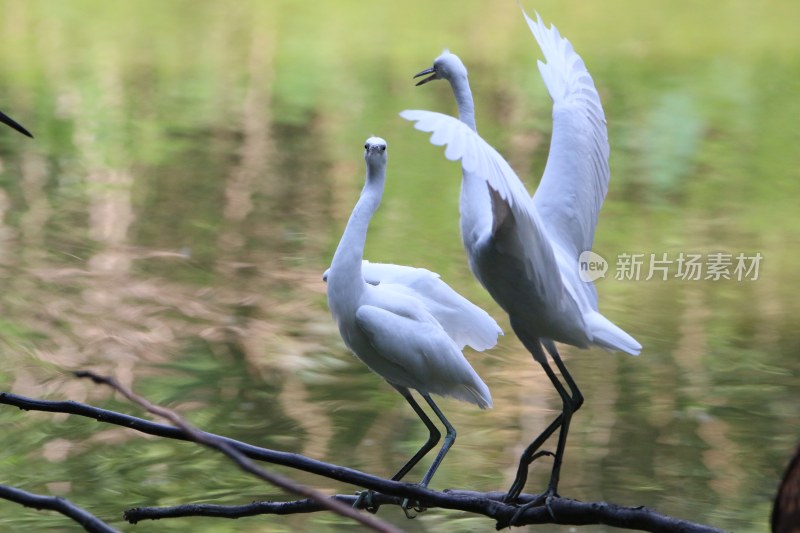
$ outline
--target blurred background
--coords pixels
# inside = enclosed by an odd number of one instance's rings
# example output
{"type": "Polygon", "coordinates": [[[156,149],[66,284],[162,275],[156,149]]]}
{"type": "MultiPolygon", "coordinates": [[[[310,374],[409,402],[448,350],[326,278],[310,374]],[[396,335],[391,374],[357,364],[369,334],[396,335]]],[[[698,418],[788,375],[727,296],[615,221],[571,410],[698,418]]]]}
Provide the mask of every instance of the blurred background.
{"type": "MultiPolygon", "coordinates": [[[[137,415],[143,412],[97,386],[70,378],[68,371],[86,368],[113,375],[153,401],[174,408],[205,430],[385,476],[392,475],[426,438],[426,430],[398,394],[346,352],[328,311],[322,277],[363,182],[363,141],[373,133],[389,140],[390,159],[386,195],[369,231],[367,258],[429,268],[496,317],[507,333],[495,350],[465,354],[491,388],[496,408],[486,412],[450,399],[439,403],[459,430],[459,439],[433,481],[433,489],[507,490],[521,449],[558,413],[561,403],[548,381],[508,328],[506,317],[469,274],[457,227],[460,169],[396,114],[405,108],[456,112],[452,94],[444,82],[414,88],[411,78],[448,46],[470,70],[479,128],[533,191],[547,159],[552,104],[535,65],[541,54],[514,2],[405,0],[369,2],[213,1],[133,2],[2,0],[0,4],[0,108],[35,133],[33,142],[7,128],[0,129],[0,351],[0,389],[39,398],[76,400],[137,415]]],[[[523,1],[571,40],[595,79],[609,123],[612,180],[597,231],[595,251],[611,261],[620,253],[762,254],[757,281],[614,280],[614,265],[597,285],[602,312],[645,346],[640,357],[563,347],[561,352],[587,399],[573,421],[560,488],[562,496],[652,507],[663,513],[741,532],[764,531],[780,474],[800,437],[799,302],[800,90],[800,4],[790,1],[666,2],[523,1]]],[[[126,532],[135,529],[120,518],[124,508],[198,502],[233,504],[286,497],[198,446],[156,439],[85,419],[1,407],[0,482],[69,499],[126,532]]],[[[351,522],[323,513],[306,516],[171,520],[138,524],[134,531],[350,531],[351,522]]],[[[412,531],[489,531],[494,526],[486,519],[436,509],[408,522],[397,509],[383,508],[381,516],[412,531]]],[[[77,526],[61,516],[0,501],[2,531],[73,531],[77,526]]],[[[356,490],[326,479],[273,468],[330,493],[356,490]]],[[[527,492],[544,489],[551,465],[544,459],[532,469],[527,492]]]]}

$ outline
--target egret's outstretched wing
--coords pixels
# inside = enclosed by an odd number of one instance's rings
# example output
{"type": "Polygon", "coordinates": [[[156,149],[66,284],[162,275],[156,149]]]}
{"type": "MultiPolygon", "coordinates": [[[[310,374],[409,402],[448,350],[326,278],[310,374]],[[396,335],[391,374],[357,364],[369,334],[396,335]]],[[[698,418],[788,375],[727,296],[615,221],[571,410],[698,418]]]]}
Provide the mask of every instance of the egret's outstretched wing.
{"type": "MultiPolygon", "coordinates": [[[[488,313],[459,294],[441,279],[439,275],[426,269],[392,264],[374,263],[364,260],[362,264],[362,273],[365,281],[372,285],[379,285],[387,291],[396,291],[416,298],[439,323],[461,350],[466,344],[479,352],[496,346],[498,335],[502,335],[502,330],[488,313]]],[[[327,279],[327,270],[322,279],[327,279]]]]}
{"type": "Polygon", "coordinates": [[[545,63],[538,61],[539,70],[553,101],[553,128],[549,155],[543,177],[533,198],[539,214],[546,222],[549,233],[576,258],[582,251],[591,250],[599,212],[607,192],[610,173],[608,164],[609,148],[605,116],[595,85],[581,58],[573,49],[569,41],[561,36],[554,26],[547,28],[538,14],[535,22],[523,10],[525,18],[546,59],[545,63]]]}
{"type": "Polygon", "coordinates": [[[522,183],[502,156],[467,125],[455,118],[441,113],[422,110],[405,110],[400,113],[401,117],[415,123],[415,128],[424,132],[432,132],[430,143],[439,146],[446,145],[445,157],[452,161],[461,160],[464,171],[478,175],[483,180],[512,206],[530,204],[530,196],[522,183]]]}
{"type": "Polygon", "coordinates": [[[541,299],[551,305],[559,307],[563,305],[564,291],[561,278],[547,232],[525,187],[503,157],[473,130],[456,118],[436,112],[417,110],[406,110],[400,113],[400,117],[416,122],[415,129],[432,133],[430,143],[437,145],[446,145],[445,156],[451,160],[461,160],[464,172],[484,180],[491,191],[492,205],[485,208],[494,210],[494,230],[503,230],[497,227],[497,212],[508,211],[513,215],[512,220],[502,220],[504,226],[515,225],[513,231],[505,231],[503,235],[495,235],[496,245],[504,247],[503,253],[512,255],[524,266],[528,279],[534,284],[541,299]],[[508,240],[501,239],[507,234],[508,240]]]}

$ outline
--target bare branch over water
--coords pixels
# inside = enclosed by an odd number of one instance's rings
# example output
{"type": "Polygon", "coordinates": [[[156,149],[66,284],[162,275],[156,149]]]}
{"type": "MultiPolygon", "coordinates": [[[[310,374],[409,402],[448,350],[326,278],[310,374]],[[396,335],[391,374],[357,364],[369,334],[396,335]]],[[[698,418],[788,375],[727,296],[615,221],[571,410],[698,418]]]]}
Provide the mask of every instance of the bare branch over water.
{"type": "MultiPolygon", "coordinates": [[[[21,409],[73,414],[133,429],[143,433],[173,439],[198,442],[211,447],[207,442],[216,442],[246,458],[290,467],[354,485],[377,491],[374,500],[375,505],[399,504],[407,497],[430,509],[439,507],[482,515],[495,520],[497,528],[508,527],[519,510],[519,505],[502,502],[504,493],[451,490],[440,492],[408,483],[396,482],[337,465],[316,460],[297,454],[262,448],[221,436],[193,429],[201,440],[195,440],[182,429],[77,402],[39,400],[9,393],[0,393],[0,403],[15,406],[21,409]]],[[[583,502],[557,497],[549,500],[549,505],[527,509],[516,517],[515,525],[544,524],[578,525],[603,524],[622,528],[664,533],[722,533],[720,529],[662,515],[645,507],[624,507],[605,502],[583,502]]],[[[350,494],[318,499],[305,498],[300,500],[281,502],[255,502],[249,505],[231,506],[190,504],[164,508],[137,508],[126,511],[125,518],[132,523],[148,519],[172,518],[182,516],[201,516],[235,518],[260,514],[294,514],[316,512],[328,509],[330,501],[349,508],[355,497],[350,494]]],[[[532,501],[537,495],[523,494],[519,501],[520,505],[532,501]]]]}

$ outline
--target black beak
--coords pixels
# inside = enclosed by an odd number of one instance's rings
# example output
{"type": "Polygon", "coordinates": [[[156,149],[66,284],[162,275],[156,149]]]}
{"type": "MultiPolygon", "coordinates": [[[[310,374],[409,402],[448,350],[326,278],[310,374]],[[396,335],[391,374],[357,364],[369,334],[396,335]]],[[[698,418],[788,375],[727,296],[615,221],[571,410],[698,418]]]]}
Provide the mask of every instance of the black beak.
{"type": "Polygon", "coordinates": [[[1,122],[7,125],[21,133],[29,137],[33,138],[33,135],[27,130],[8,116],[1,112],[0,113],[0,122],[1,122]]]}
{"type": "Polygon", "coordinates": [[[427,69],[420,72],[413,76],[413,79],[429,74],[433,75],[420,81],[415,86],[420,86],[434,80],[439,79],[438,75],[433,66],[427,69]]]}

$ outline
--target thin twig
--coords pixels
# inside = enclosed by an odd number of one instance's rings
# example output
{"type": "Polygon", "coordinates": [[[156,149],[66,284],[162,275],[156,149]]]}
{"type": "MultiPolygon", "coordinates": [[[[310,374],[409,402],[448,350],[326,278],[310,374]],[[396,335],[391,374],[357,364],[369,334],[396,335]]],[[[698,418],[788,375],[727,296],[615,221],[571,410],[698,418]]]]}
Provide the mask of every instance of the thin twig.
{"type": "Polygon", "coordinates": [[[297,483],[290,479],[280,475],[268,472],[258,466],[223,439],[197,429],[174,411],[154,404],[145,398],[124,387],[112,377],[99,375],[91,371],[74,371],[75,377],[91,379],[94,383],[107,385],[121,394],[134,403],[139,405],[151,413],[166,419],[179,428],[193,441],[219,451],[227,456],[241,469],[287,492],[312,500],[328,510],[352,519],[369,528],[382,533],[400,533],[399,529],[375,517],[359,511],[328,496],[317,490],[297,483]]]}
{"type": "Polygon", "coordinates": [[[87,511],[63,498],[51,496],[45,496],[29,492],[16,488],[0,484],[0,498],[15,502],[24,506],[40,510],[43,509],[56,511],[70,518],[82,526],[90,533],[119,533],[118,531],[87,511]]]}

